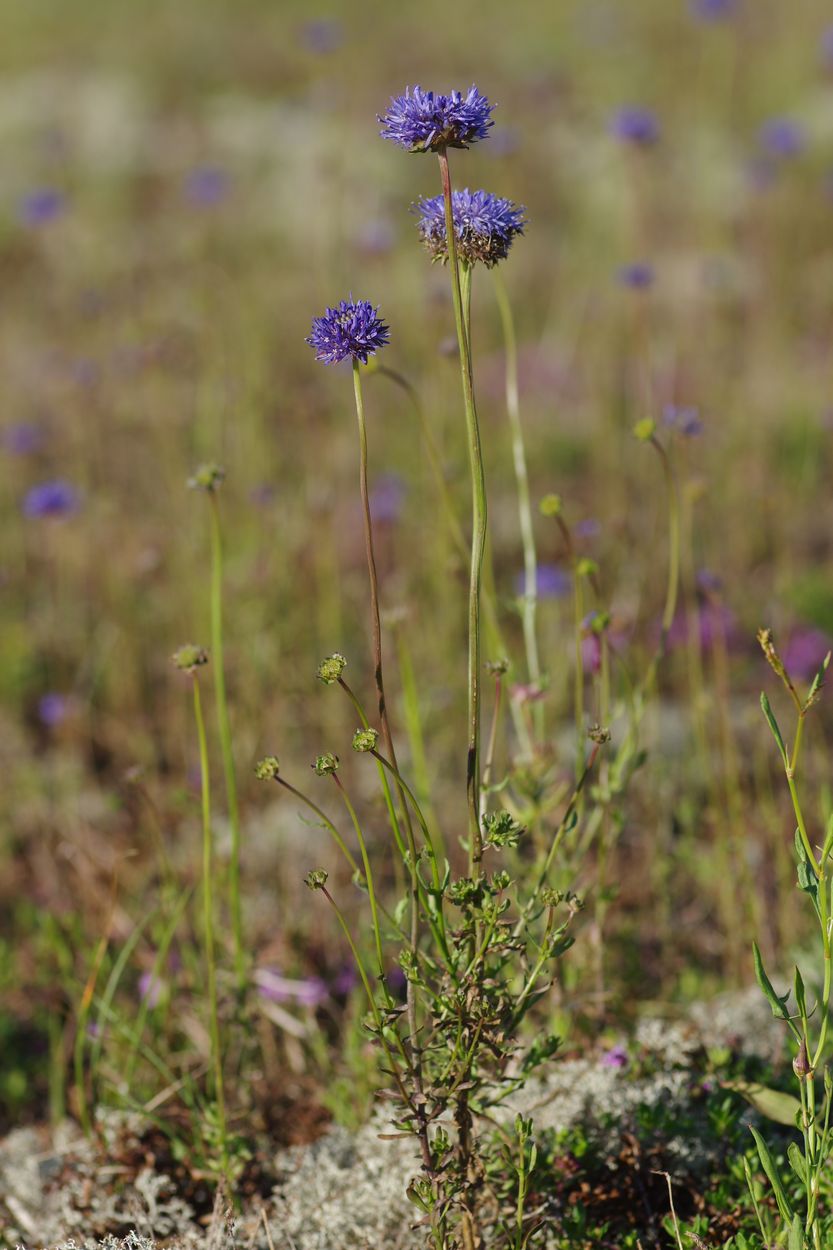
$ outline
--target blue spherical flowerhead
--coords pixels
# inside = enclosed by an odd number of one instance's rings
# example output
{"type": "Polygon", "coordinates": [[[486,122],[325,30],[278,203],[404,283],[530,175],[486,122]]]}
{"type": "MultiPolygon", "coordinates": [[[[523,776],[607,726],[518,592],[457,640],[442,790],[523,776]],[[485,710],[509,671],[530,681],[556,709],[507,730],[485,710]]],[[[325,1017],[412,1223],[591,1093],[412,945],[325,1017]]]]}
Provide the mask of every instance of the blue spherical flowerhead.
{"type": "Polygon", "coordinates": [[[737,12],[739,5],[738,0],[690,0],[690,10],[693,17],[706,22],[715,22],[729,19],[737,12]]]}
{"type": "MultiPolygon", "coordinates": [[[[482,190],[472,192],[468,188],[452,192],[452,211],[459,258],[470,265],[480,261],[490,268],[506,257],[515,237],[523,233],[525,224],[524,209],[511,201],[482,190]]],[[[418,228],[421,239],[434,259],[445,263],[448,258],[444,197],[422,198],[414,208],[419,216],[418,228]]]]}
{"type": "Polygon", "coordinates": [[[20,201],[18,213],[19,219],[23,225],[36,228],[47,225],[58,219],[64,213],[66,206],[65,196],[59,191],[53,188],[40,188],[29,193],[20,201]]]}
{"type": "Polygon", "coordinates": [[[638,261],[622,266],[618,271],[618,279],[623,286],[636,290],[646,290],[654,283],[654,269],[646,262],[638,261]]]}
{"type": "Polygon", "coordinates": [[[75,487],[63,480],[54,480],[34,486],[27,492],[23,504],[24,515],[29,518],[62,517],[69,515],[77,510],[80,504],[80,499],[75,487]]]}
{"type": "Polygon", "coordinates": [[[654,113],[649,109],[638,106],[624,106],[615,114],[611,122],[611,134],[623,142],[645,147],[654,145],[660,137],[659,123],[654,113]]]}
{"type": "Polygon", "coordinates": [[[348,357],[366,364],[369,357],[389,342],[389,328],[377,315],[377,311],[367,300],[355,301],[341,301],[337,308],[328,308],[323,316],[313,319],[311,335],[304,340],[315,349],[317,361],[327,364],[338,364],[348,357]]]}
{"type": "Polygon", "coordinates": [[[490,116],[494,106],[473,85],[465,96],[460,91],[453,91],[446,95],[425,92],[418,86],[407,88],[403,95],[393,98],[387,112],[377,119],[383,124],[381,135],[411,152],[441,151],[447,148],[466,148],[487,136],[488,129],[493,125],[490,116]]]}

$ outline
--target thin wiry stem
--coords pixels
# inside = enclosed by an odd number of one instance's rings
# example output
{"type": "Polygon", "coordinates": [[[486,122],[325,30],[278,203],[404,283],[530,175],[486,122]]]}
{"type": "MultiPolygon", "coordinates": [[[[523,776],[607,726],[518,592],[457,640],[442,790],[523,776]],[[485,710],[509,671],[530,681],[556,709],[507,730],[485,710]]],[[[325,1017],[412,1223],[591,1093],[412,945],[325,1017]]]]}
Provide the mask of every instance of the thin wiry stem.
{"type": "Polygon", "coordinates": [[[236,973],[238,988],[242,995],[247,983],[247,961],[243,938],[240,886],[240,851],[241,835],[238,798],[225,679],[222,600],[223,590],[223,550],[218,501],[214,492],[209,492],[211,528],[211,642],[213,657],[213,672],[217,714],[231,837],[231,850],[229,868],[229,897],[236,973]]]}
{"type": "Polygon", "coordinates": [[[467,429],[472,489],[472,535],[468,619],[468,713],[469,735],[467,766],[467,793],[469,817],[469,868],[473,876],[482,860],[482,839],[479,822],[480,688],[481,649],[480,608],[483,563],[487,529],[487,500],[480,434],[473,387],[473,370],[469,339],[466,331],[464,307],[453,218],[452,191],[447,152],[441,149],[438,153],[444,198],[446,233],[467,429]]]}

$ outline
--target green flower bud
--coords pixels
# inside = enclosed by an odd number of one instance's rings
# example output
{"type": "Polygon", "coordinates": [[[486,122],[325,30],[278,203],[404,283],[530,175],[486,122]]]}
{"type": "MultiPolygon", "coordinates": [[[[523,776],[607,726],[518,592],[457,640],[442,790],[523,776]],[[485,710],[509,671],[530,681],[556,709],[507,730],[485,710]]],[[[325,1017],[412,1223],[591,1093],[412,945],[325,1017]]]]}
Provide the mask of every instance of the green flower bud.
{"type": "Polygon", "coordinates": [[[347,665],[347,661],[345,657],[339,653],[334,653],[319,664],[317,671],[317,677],[323,683],[328,685],[336,683],[338,681],[347,665]]]}
{"type": "Polygon", "coordinates": [[[636,423],[633,429],[633,434],[639,441],[646,442],[650,441],[654,436],[656,428],[656,424],[654,420],[650,418],[644,418],[636,423]]]}
{"type": "Polygon", "coordinates": [[[487,672],[494,676],[504,675],[510,667],[510,663],[508,659],[504,657],[493,661],[486,661],[484,666],[487,672]]]}
{"type": "Polygon", "coordinates": [[[203,648],[194,644],[186,644],[177,649],[171,658],[175,667],[183,671],[191,672],[208,663],[208,652],[203,648]]]}
{"type": "Polygon", "coordinates": [[[358,729],[354,734],[352,741],[352,746],[355,751],[360,752],[369,752],[375,750],[379,736],[378,731],[372,728],[358,729]]]}
{"type": "Polygon", "coordinates": [[[561,515],[563,505],[561,496],[555,493],[549,493],[540,500],[539,506],[539,510],[542,516],[551,518],[561,515]]]}
{"type": "Polygon", "coordinates": [[[210,493],[216,492],[222,484],[225,478],[225,470],[219,465],[212,463],[207,463],[200,466],[188,480],[187,484],[189,489],[200,490],[210,493]]]}
{"type": "Polygon", "coordinates": [[[335,773],[339,767],[339,757],[332,753],[328,752],[318,756],[315,761],[311,766],[318,776],[323,776],[335,773]]]}
{"type": "Polygon", "coordinates": [[[279,762],[276,756],[267,756],[260,760],[256,765],[254,770],[257,780],[275,780],[279,774],[279,762]]]}
{"type": "Polygon", "coordinates": [[[516,847],[521,836],[525,831],[525,827],[515,820],[508,811],[503,811],[485,814],[482,822],[486,845],[494,847],[516,847]]]}
{"type": "Polygon", "coordinates": [[[305,883],[310,889],[315,890],[323,889],[328,879],[328,874],[326,870],[322,869],[317,869],[309,872],[305,878],[305,883]]]}
{"type": "Polygon", "coordinates": [[[588,730],[588,738],[599,745],[602,745],[610,741],[611,733],[609,729],[594,723],[588,730]]]}

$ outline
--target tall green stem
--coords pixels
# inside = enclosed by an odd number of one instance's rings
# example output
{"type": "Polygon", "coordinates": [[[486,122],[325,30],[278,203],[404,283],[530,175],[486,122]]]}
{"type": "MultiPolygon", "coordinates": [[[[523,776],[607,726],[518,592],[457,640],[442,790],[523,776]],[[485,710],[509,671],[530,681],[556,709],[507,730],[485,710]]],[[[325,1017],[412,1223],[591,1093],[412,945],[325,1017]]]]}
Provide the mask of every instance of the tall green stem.
{"type": "MultiPolygon", "coordinates": [[[[507,413],[509,419],[518,501],[518,513],[524,559],[524,588],[522,620],[529,681],[539,685],[541,674],[536,625],[537,601],[537,559],[525,447],[520,415],[517,342],[511,305],[499,270],[496,266],[491,272],[502,324],[506,359],[505,390],[507,413]]],[[[535,702],[533,710],[534,723],[539,740],[543,737],[543,702],[535,702]]]]}
{"type": "Polygon", "coordinates": [[[472,534],[468,622],[469,629],[468,652],[468,713],[469,735],[467,763],[467,792],[470,836],[469,867],[473,875],[482,860],[482,840],[479,822],[480,686],[481,650],[480,623],[480,606],[483,562],[487,528],[487,501],[479,426],[474,396],[472,359],[469,339],[466,332],[463,299],[453,218],[452,191],[447,152],[442,150],[438,152],[444,201],[446,234],[468,439],[472,490],[472,534]]]}
{"type": "Polygon", "coordinates": [[[216,975],[216,960],[213,923],[214,902],[213,895],[213,838],[211,825],[210,776],[206,733],[198,678],[195,671],[193,677],[194,710],[198,739],[201,785],[203,901],[203,934],[207,976],[210,1042],[216,1104],[224,1170],[227,1164],[226,1118],[216,975]]]}
{"type": "Polygon", "coordinates": [[[215,696],[231,837],[231,852],[229,870],[230,909],[237,983],[241,993],[245,989],[247,977],[247,962],[243,939],[240,888],[240,829],[239,808],[225,680],[222,601],[223,589],[223,550],[218,501],[214,492],[209,492],[211,527],[211,643],[214,662],[213,668],[215,696]]]}

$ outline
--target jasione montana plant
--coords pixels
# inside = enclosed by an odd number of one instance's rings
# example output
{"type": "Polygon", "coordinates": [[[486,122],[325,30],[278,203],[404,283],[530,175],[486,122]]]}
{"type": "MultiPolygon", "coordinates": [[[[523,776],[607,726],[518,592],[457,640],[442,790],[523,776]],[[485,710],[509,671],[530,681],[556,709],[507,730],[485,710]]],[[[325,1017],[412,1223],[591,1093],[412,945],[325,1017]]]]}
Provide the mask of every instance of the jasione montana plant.
{"type": "MultiPolygon", "coordinates": [[[[366,1028],[378,1047],[395,1134],[414,1137],[422,1165],[407,1189],[429,1244],[437,1250],[528,1246],[540,1224],[527,1205],[536,1155],[531,1122],[519,1115],[497,1149],[493,1132],[501,1107],[558,1048],[558,1038],[545,1032],[523,1047],[521,1023],[550,986],[557,962],[573,942],[569,926],[583,903],[569,888],[554,888],[559,851],[579,843],[576,832],[588,809],[613,808],[639,758],[635,731],[626,735],[590,804],[588,783],[610,734],[585,716],[580,631],[577,635],[576,725],[580,736],[571,791],[547,794],[551,767],[541,698],[547,680],[538,652],[535,621],[537,569],[532,512],[519,410],[514,330],[505,289],[495,285],[507,347],[507,393],[526,577],[521,609],[531,717],[514,707],[516,738],[526,780],[514,789],[494,782],[496,742],[507,660],[482,661],[483,628],[497,656],[505,655],[486,556],[487,496],[474,383],[470,317],[473,271],[479,264],[493,271],[525,229],[524,209],[487,191],[452,191],[448,154],[487,137],[493,105],[476,90],[438,95],[415,88],[394,99],[382,119],[382,135],[409,151],[438,157],[441,193],[416,205],[419,234],[430,255],[447,267],[453,303],[471,481],[471,539],[469,552],[467,700],[465,868],[457,872],[446,857],[442,831],[433,827],[398,761],[387,705],[379,593],[368,485],[368,442],[363,400],[362,369],[388,345],[391,332],[369,300],[344,299],[314,319],[308,342],[324,365],[351,361],[359,444],[359,480],[369,581],[375,706],[371,714],[346,678],[347,659],[337,652],[320,663],[317,678],[349,698],[359,722],[351,748],[374,762],[386,805],[393,849],[402,863],[407,895],[390,911],[380,897],[365,831],[332,751],[318,756],[312,770],[335,789],[353,833],[349,840],[317,802],[286,776],[275,756],[258,763],[257,775],[282,787],[308,807],[332,836],[369,905],[369,934],[353,934],[324,870],[311,870],[306,883],[332,907],[354,956],[369,1005],[366,1028]],[[484,674],[494,686],[494,705],[485,750],[481,730],[484,674]],[[535,853],[524,860],[523,843],[529,834],[524,805],[538,824],[535,853]],[[398,966],[405,978],[405,1002],[397,995],[392,974],[398,966]],[[507,1143],[514,1182],[506,1185],[507,1143]],[[491,799],[500,790],[505,804],[493,809],[491,799]],[[489,1180],[499,1167],[500,1184],[489,1180]]],[[[594,585],[594,567],[573,559],[578,631],[582,629],[582,584],[594,585]]],[[[606,614],[598,611],[595,632],[608,681],[606,614]]],[[[569,529],[553,495],[542,513],[554,517],[572,555],[569,529]]],[[[455,526],[455,540],[464,547],[463,527],[455,526]]],[[[599,708],[609,711],[609,696],[602,695],[599,708]]]]}

